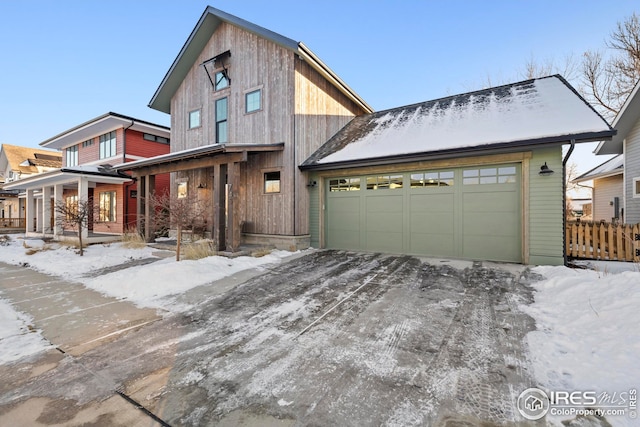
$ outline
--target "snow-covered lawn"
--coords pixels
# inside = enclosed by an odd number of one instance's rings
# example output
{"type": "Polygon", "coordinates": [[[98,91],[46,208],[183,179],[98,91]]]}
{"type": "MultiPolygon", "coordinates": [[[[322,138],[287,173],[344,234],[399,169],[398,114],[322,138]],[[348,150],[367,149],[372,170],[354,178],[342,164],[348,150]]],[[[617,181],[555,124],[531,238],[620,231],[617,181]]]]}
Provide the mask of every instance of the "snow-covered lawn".
{"type": "Polygon", "coordinates": [[[12,362],[21,358],[35,354],[52,347],[42,336],[39,332],[33,329],[32,320],[29,316],[18,312],[6,301],[0,298],[0,364],[12,362]]]}
{"type": "MultiPolygon", "coordinates": [[[[594,391],[599,395],[604,392],[627,400],[629,390],[640,388],[640,273],[637,265],[629,263],[595,263],[596,270],[579,270],[562,267],[537,267],[533,271],[544,276],[546,280],[535,283],[535,303],[521,308],[535,319],[537,330],[527,335],[536,379],[541,387],[548,390],[573,391],[594,391]]],[[[627,417],[606,417],[614,425],[632,425],[627,417]]]]}

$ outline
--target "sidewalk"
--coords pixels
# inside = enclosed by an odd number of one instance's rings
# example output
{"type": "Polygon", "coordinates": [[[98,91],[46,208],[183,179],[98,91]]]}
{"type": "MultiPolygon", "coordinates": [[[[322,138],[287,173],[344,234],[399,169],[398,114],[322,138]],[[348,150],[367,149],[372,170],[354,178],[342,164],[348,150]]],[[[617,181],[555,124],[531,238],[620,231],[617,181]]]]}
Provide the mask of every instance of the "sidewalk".
{"type": "Polygon", "coordinates": [[[37,272],[28,268],[0,263],[0,297],[10,302],[16,310],[33,316],[34,326],[55,348],[37,356],[14,364],[0,365],[0,425],[58,426],[73,425],[119,425],[155,426],[160,425],[120,394],[115,382],[88,368],[81,355],[137,329],[155,322],[162,318],[155,310],[138,308],[130,303],[104,296],[81,285],[37,272]],[[102,395],[102,399],[73,400],[73,390],[60,383],[59,377],[67,378],[68,385],[84,384],[95,393],[102,395]]]}
{"type": "Polygon", "coordinates": [[[76,356],[115,338],[120,334],[160,319],[156,310],[139,308],[130,303],[107,297],[80,284],[66,281],[23,267],[0,263],[0,297],[9,300],[17,310],[33,316],[36,328],[41,330],[44,337],[53,345],[66,353],[76,356]]]}

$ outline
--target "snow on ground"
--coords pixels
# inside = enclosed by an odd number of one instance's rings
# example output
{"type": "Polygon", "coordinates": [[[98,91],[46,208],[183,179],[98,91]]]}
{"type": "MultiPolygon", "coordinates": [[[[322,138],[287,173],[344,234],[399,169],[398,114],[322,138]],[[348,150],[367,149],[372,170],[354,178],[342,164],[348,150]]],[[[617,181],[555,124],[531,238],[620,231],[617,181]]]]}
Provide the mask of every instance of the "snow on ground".
{"type": "Polygon", "coordinates": [[[284,258],[293,254],[291,252],[275,250],[269,254],[258,258],[247,256],[232,258],[214,256],[196,260],[184,260],[176,263],[175,258],[165,258],[149,264],[131,267],[114,272],[102,274],[93,278],[90,273],[144,258],[155,258],[153,253],[158,250],[148,247],[133,249],[127,248],[121,243],[99,244],[87,247],[83,257],[76,254],[76,249],[55,243],[47,244],[37,239],[26,239],[21,235],[12,235],[7,245],[0,245],[0,261],[16,265],[27,264],[33,269],[81,283],[90,288],[109,296],[130,301],[141,307],[160,308],[169,311],[189,309],[186,305],[175,306],[170,296],[180,294],[194,287],[210,283],[240,271],[280,262],[284,258]]]}
{"type": "MultiPolygon", "coordinates": [[[[535,303],[521,308],[535,319],[537,330],[528,334],[527,338],[536,379],[540,386],[549,390],[572,391],[595,391],[598,395],[606,391],[609,395],[627,393],[631,389],[640,388],[640,365],[638,357],[640,347],[640,273],[633,263],[609,263],[597,264],[596,270],[577,270],[564,267],[537,266],[533,271],[544,276],[546,280],[535,283],[535,303]]],[[[630,420],[625,417],[606,417],[614,425],[626,426],[630,420]]]]}
{"type": "Polygon", "coordinates": [[[0,364],[10,363],[21,358],[35,354],[53,347],[39,333],[31,328],[32,320],[28,315],[15,311],[11,305],[7,301],[0,298],[0,364]]]}

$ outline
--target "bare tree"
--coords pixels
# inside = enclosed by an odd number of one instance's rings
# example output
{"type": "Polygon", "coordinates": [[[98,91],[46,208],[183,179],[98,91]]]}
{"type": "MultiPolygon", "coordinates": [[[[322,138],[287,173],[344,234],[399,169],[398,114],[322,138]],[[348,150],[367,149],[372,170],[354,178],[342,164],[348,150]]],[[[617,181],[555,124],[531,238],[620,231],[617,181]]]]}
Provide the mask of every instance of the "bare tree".
{"type": "Polygon", "coordinates": [[[581,91],[587,100],[591,102],[605,117],[612,119],[618,112],[640,78],[640,17],[634,13],[629,17],[618,23],[616,29],[610,34],[610,39],[604,43],[609,51],[587,51],[583,57],[582,84],[581,91]]]}
{"type": "Polygon", "coordinates": [[[87,200],[82,200],[74,201],[70,199],[65,200],[60,200],[55,203],[54,211],[57,213],[56,218],[56,225],[64,229],[69,228],[77,232],[79,243],[79,255],[83,257],[84,251],[84,247],[82,237],[83,231],[88,228],[88,224],[94,209],[93,205],[87,200]]]}
{"type": "Polygon", "coordinates": [[[568,80],[573,80],[579,76],[580,64],[575,55],[571,53],[563,57],[561,61],[559,61],[553,58],[547,58],[544,60],[540,60],[532,55],[527,61],[524,66],[519,72],[519,77],[525,79],[531,79],[549,76],[550,75],[559,74],[568,80]]]}
{"type": "Polygon", "coordinates": [[[152,194],[150,198],[150,206],[154,211],[153,220],[151,226],[154,231],[170,229],[175,229],[177,233],[176,252],[176,261],[180,261],[180,255],[183,230],[190,230],[194,234],[201,233],[203,236],[207,226],[207,218],[210,211],[210,205],[206,200],[208,198],[200,198],[196,195],[184,195],[184,197],[180,197],[176,194],[164,193],[160,195],[152,194]]]}

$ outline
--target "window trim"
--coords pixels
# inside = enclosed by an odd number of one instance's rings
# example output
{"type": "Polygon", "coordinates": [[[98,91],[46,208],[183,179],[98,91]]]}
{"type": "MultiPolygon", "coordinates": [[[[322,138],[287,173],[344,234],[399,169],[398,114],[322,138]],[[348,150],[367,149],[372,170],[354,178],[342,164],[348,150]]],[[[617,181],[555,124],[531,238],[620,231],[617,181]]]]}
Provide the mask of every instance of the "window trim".
{"type": "Polygon", "coordinates": [[[222,68],[218,68],[213,71],[213,86],[214,92],[221,92],[231,87],[231,84],[229,76],[229,67],[224,68],[220,67],[222,68]],[[225,80],[227,81],[227,85],[223,87],[219,88],[217,86],[217,75],[221,73],[225,73],[225,80]]]}
{"type": "MultiPolygon", "coordinates": [[[[282,193],[282,173],[280,169],[276,169],[272,170],[262,170],[263,180],[263,194],[267,195],[280,194],[282,193]],[[278,184],[278,191],[268,191],[267,184],[268,180],[267,179],[267,174],[274,174],[276,173],[279,175],[277,180],[278,184]]],[[[268,181],[271,182],[276,181],[272,179],[268,181]]]]}
{"type": "Polygon", "coordinates": [[[214,108],[215,130],[215,138],[216,144],[225,144],[229,142],[229,127],[228,123],[229,117],[229,97],[225,96],[226,97],[221,97],[214,100],[214,108]],[[224,100],[226,103],[226,112],[224,120],[218,120],[218,103],[224,100]],[[223,123],[227,124],[226,125],[226,140],[222,141],[220,138],[219,125],[223,123]]]}
{"type": "Polygon", "coordinates": [[[264,90],[263,85],[259,85],[245,90],[243,94],[244,98],[244,114],[247,115],[253,114],[264,110],[264,90]],[[256,93],[257,91],[260,95],[260,103],[259,108],[254,110],[248,111],[248,106],[247,97],[251,94],[256,93]]]}
{"type": "Polygon", "coordinates": [[[99,136],[99,158],[100,160],[112,158],[117,156],[117,134],[116,130],[112,130],[114,131],[107,132],[99,136]],[[107,155],[107,143],[109,143],[109,155],[107,155]],[[111,134],[113,134],[113,138],[111,138],[111,134]],[[108,136],[108,139],[104,138],[108,136]]]}
{"type": "Polygon", "coordinates": [[[107,191],[99,192],[98,197],[99,209],[98,218],[100,223],[117,222],[117,211],[116,207],[117,203],[117,191],[113,190],[107,191]],[[109,198],[108,216],[104,213],[108,211],[103,207],[103,197],[108,194],[109,195],[108,200],[109,198]]]}
{"type": "Polygon", "coordinates": [[[190,110],[188,113],[188,120],[187,126],[188,130],[197,129],[202,127],[202,111],[201,107],[196,109],[190,110]],[[193,113],[198,113],[198,123],[196,126],[192,126],[192,114],[195,114],[193,113]]]}
{"type": "Polygon", "coordinates": [[[640,177],[636,177],[632,179],[632,198],[640,198],[640,192],[638,192],[636,191],[640,185],[640,177]]]}

